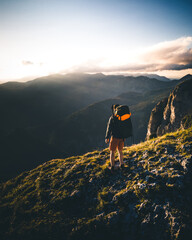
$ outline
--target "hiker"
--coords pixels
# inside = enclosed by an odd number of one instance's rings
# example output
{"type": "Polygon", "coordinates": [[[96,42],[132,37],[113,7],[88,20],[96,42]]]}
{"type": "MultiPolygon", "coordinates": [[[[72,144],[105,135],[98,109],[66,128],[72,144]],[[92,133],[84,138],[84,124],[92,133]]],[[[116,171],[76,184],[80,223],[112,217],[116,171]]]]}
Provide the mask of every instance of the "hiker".
{"type": "Polygon", "coordinates": [[[124,145],[125,139],[131,136],[132,136],[132,125],[130,117],[131,117],[131,114],[128,107],[129,106],[116,104],[117,105],[112,105],[111,110],[112,108],[112,115],[109,119],[106,132],[105,141],[107,143],[109,143],[110,157],[110,168],[112,172],[114,171],[115,161],[115,153],[117,149],[118,151],[119,160],[120,164],[120,168],[123,169],[124,167],[123,156],[123,152],[122,152],[124,145]]]}

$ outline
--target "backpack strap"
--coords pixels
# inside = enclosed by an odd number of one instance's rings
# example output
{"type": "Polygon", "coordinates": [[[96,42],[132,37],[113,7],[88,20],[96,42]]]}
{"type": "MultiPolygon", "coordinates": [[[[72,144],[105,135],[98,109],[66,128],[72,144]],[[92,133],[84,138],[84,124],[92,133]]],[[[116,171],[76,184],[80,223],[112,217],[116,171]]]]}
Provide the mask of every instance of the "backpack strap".
{"type": "Polygon", "coordinates": [[[121,116],[117,115],[118,114],[114,115],[119,119],[117,120],[124,121],[130,118],[131,117],[131,113],[129,114],[125,114],[121,116]]]}

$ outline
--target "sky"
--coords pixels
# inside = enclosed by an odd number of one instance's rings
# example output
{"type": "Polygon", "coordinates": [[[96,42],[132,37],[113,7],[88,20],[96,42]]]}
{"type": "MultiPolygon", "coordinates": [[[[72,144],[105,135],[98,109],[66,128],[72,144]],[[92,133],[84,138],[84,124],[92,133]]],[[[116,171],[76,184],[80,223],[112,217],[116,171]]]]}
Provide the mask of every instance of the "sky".
{"type": "Polygon", "coordinates": [[[153,73],[171,78],[179,78],[187,74],[192,74],[192,2],[189,0],[125,0],[0,0],[0,82],[14,80],[26,80],[41,76],[58,73],[64,74],[74,72],[79,72],[94,73],[101,72],[105,74],[121,74],[125,75],[153,73]]]}

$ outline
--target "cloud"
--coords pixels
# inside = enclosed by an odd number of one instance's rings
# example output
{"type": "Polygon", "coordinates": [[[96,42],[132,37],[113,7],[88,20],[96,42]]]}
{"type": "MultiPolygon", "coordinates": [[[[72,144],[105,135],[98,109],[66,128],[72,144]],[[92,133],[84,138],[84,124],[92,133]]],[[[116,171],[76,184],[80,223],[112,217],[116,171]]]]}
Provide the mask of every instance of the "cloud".
{"type": "Polygon", "coordinates": [[[31,65],[35,64],[34,63],[30,61],[23,60],[22,63],[22,64],[26,66],[31,65]]]}
{"type": "MultiPolygon", "coordinates": [[[[137,53],[137,58],[133,58],[135,62],[128,62],[124,61],[124,63],[118,64],[118,58],[114,56],[115,61],[111,64],[106,64],[109,58],[104,58],[96,60],[91,60],[75,66],[74,66],[67,70],[70,72],[107,72],[153,72],[167,70],[174,70],[178,71],[186,69],[192,69],[192,48],[189,46],[192,45],[192,37],[183,37],[178,39],[171,41],[162,42],[151,47],[144,49],[138,54],[137,53]]],[[[129,52],[124,51],[122,57],[129,56],[129,52]]]]}
{"type": "Polygon", "coordinates": [[[192,67],[192,49],[189,47],[192,43],[192,37],[182,37],[184,38],[180,38],[173,41],[169,41],[158,44],[148,49],[147,50],[141,57],[141,61],[145,61],[149,64],[155,65],[155,69],[158,70],[174,70],[191,69],[192,67]]]}
{"type": "Polygon", "coordinates": [[[162,69],[160,70],[175,70],[180,71],[181,70],[192,69],[192,63],[188,64],[183,65],[185,64],[179,64],[181,65],[175,64],[167,65],[162,69]]]}

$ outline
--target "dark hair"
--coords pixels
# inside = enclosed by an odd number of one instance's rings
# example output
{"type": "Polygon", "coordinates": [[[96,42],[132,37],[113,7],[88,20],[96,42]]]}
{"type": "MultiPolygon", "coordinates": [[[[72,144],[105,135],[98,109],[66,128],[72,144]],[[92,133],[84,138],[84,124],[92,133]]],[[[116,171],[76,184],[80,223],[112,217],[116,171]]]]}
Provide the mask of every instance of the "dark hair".
{"type": "Polygon", "coordinates": [[[118,104],[113,105],[111,107],[112,113],[114,116],[114,110],[119,106],[121,105],[118,104]]]}
{"type": "Polygon", "coordinates": [[[115,109],[119,106],[121,105],[117,104],[115,106],[114,104],[114,109],[115,109]]]}

